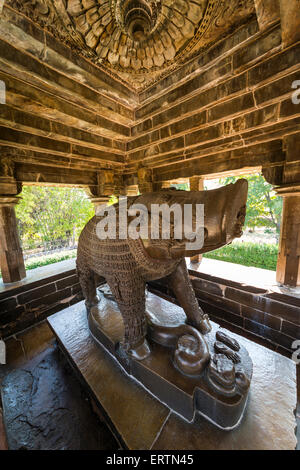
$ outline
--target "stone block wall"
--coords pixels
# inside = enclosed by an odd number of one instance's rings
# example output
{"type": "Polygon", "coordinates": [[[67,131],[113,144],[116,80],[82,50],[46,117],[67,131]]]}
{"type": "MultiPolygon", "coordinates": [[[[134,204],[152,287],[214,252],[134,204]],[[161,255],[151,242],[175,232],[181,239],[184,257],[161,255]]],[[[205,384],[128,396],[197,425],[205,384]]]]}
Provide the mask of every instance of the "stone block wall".
{"type": "MultiPolygon", "coordinates": [[[[253,287],[240,284],[191,270],[190,273],[193,286],[200,306],[210,317],[213,321],[224,327],[280,353],[291,357],[293,351],[292,345],[295,340],[300,339],[300,299],[292,296],[275,293],[253,287]]],[[[177,304],[174,294],[168,287],[165,281],[156,281],[149,283],[149,290],[177,304]]]]}
{"type": "Polygon", "coordinates": [[[82,293],[75,269],[67,271],[42,279],[0,292],[0,337],[5,338],[23,330],[43,320],[49,316],[83,299],[82,293]]]}

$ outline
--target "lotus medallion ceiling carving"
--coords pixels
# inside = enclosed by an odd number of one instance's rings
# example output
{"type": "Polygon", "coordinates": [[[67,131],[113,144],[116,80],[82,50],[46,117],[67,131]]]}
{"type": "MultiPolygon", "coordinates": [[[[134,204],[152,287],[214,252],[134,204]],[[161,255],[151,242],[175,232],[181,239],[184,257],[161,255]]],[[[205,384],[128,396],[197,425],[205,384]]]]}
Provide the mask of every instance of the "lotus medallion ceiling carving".
{"type": "Polygon", "coordinates": [[[7,0],[7,4],[16,7],[82,54],[129,83],[135,88],[143,87],[181,64],[220,37],[234,26],[248,19],[255,11],[254,0],[22,0],[7,0]]]}

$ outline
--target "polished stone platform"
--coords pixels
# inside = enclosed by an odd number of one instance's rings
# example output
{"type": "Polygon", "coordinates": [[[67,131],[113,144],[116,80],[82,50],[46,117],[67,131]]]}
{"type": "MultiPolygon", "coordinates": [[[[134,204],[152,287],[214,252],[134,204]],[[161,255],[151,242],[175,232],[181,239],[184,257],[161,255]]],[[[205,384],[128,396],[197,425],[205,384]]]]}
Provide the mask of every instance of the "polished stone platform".
{"type": "MultiPolygon", "coordinates": [[[[84,302],[82,302],[52,316],[48,321],[60,345],[83,383],[106,417],[109,425],[122,447],[130,449],[155,449],[159,450],[184,449],[188,450],[201,449],[296,449],[295,429],[296,425],[294,411],[296,407],[296,367],[292,361],[263,347],[231,333],[249,352],[253,362],[253,376],[248,404],[241,424],[232,431],[222,431],[197,414],[194,424],[190,424],[173,412],[129,376],[125,372],[108,352],[100,348],[90,336],[84,302]]],[[[170,303],[149,293],[148,303],[155,303],[155,308],[170,308],[170,303]]]]}

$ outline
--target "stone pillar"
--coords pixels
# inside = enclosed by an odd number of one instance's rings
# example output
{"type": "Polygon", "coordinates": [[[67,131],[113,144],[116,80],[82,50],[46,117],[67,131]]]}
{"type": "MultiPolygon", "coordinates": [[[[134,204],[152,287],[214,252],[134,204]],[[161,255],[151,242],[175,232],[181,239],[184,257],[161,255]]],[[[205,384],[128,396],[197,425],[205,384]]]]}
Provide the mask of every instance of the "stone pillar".
{"type": "Polygon", "coordinates": [[[116,186],[115,179],[115,174],[113,170],[103,170],[97,174],[97,184],[86,189],[89,198],[93,204],[95,209],[95,214],[97,211],[101,206],[109,204],[110,197],[114,194],[116,186]]]}
{"type": "Polygon", "coordinates": [[[283,208],[279,251],[277,269],[277,282],[292,287],[300,286],[300,133],[287,136],[283,139],[283,148],[286,158],[282,174],[282,181],[279,187],[275,188],[277,194],[283,198],[283,208]]]}
{"type": "Polygon", "coordinates": [[[300,40],[300,0],[280,0],[281,27],[282,31],[282,38],[283,46],[287,47],[295,43],[300,40]]]}
{"type": "Polygon", "coordinates": [[[20,242],[17,226],[17,221],[15,211],[15,206],[19,200],[17,197],[10,197],[0,196],[0,263],[3,281],[5,283],[11,283],[19,281],[26,277],[26,272],[24,263],[23,254],[20,242]]]}
{"type": "Polygon", "coordinates": [[[4,284],[20,281],[26,277],[26,272],[17,225],[17,221],[15,211],[15,206],[19,201],[17,195],[21,192],[22,186],[17,183],[14,177],[14,172],[15,166],[11,157],[1,155],[0,160],[0,265],[4,284]]]}
{"type": "Polygon", "coordinates": [[[102,196],[106,196],[110,197],[114,194],[115,188],[115,174],[114,170],[102,170],[102,171],[98,173],[97,177],[98,183],[97,193],[101,195],[102,196]]]}
{"type": "Polygon", "coordinates": [[[151,192],[153,192],[153,183],[152,170],[149,168],[142,166],[137,170],[138,182],[139,190],[141,194],[151,192]]]}
{"type": "MultiPolygon", "coordinates": [[[[197,177],[191,177],[189,181],[190,183],[190,191],[203,191],[204,189],[204,178],[196,176],[197,177]]],[[[203,256],[201,255],[197,255],[195,256],[190,258],[190,259],[193,264],[200,263],[202,262],[203,256]]]]}
{"type": "Polygon", "coordinates": [[[276,280],[281,284],[293,287],[300,286],[300,185],[296,186],[291,185],[289,186],[284,186],[277,189],[277,193],[284,198],[283,203],[283,209],[279,250],[276,280]]]}
{"type": "Polygon", "coordinates": [[[270,25],[280,20],[280,0],[254,0],[256,10],[257,18],[260,30],[263,31],[267,29],[270,25]]]}

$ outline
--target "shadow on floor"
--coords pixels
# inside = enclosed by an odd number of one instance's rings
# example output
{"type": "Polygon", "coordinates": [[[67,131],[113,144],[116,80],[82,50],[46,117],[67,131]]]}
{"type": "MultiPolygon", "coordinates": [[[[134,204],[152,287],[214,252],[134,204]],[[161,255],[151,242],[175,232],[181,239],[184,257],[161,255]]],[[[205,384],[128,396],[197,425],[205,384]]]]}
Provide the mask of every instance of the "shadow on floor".
{"type": "Polygon", "coordinates": [[[11,340],[8,346],[8,366],[2,370],[2,403],[8,446],[10,450],[24,449],[31,450],[118,450],[118,445],[108,428],[93,411],[89,401],[65,358],[57,346],[47,325],[43,324],[26,333],[19,338],[11,340]]]}

